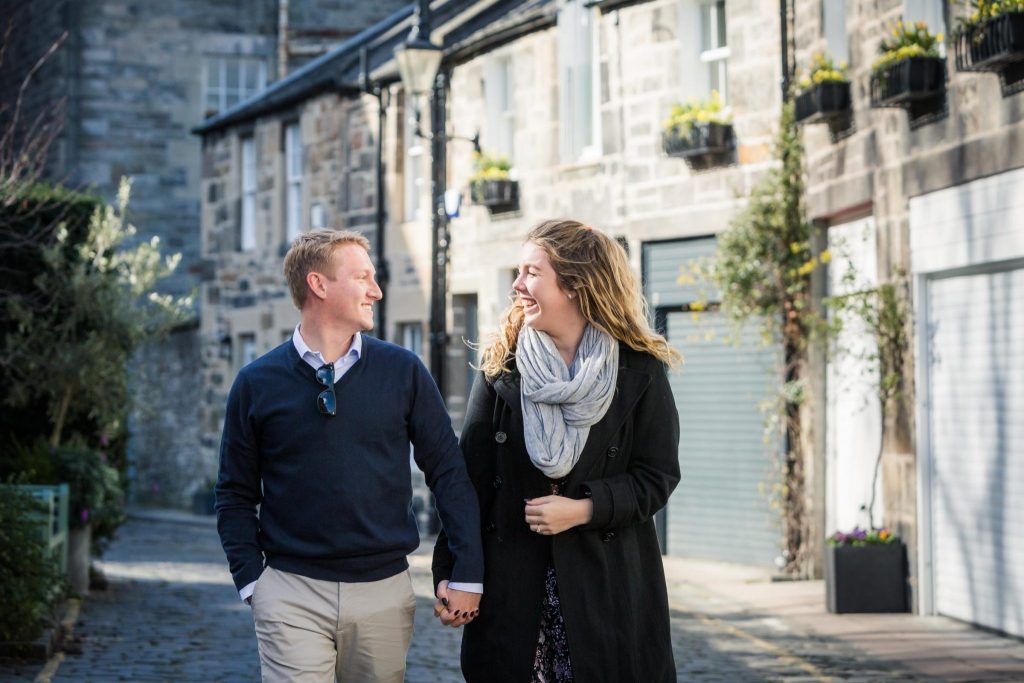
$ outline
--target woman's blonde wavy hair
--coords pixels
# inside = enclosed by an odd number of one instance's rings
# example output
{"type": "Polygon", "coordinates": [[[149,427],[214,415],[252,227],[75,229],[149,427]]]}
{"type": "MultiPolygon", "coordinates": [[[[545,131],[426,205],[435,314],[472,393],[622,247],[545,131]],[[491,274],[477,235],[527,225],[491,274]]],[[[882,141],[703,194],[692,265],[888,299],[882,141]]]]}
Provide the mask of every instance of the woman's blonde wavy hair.
{"type": "MultiPolygon", "coordinates": [[[[671,347],[665,338],[653,330],[648,321],[648,310],[637,279],[630,267],[625,249],[610,237],[577,221],[556,219],[542,222],[530,231],[526,241],[535,243],[545,251],[557,276],[558,285],[568,293],[574,293],[583,315],[590,324],[637,351],[644,352],[671,366],[681,361],[681,355],[671,347]]],[[[480,368],[490,380],[511,370],[510,363],[515,356],[518,336],[524,322],[524,312],[519,301],[515,300],[502,316],[499,330],[482,352],[480,368]]]]}

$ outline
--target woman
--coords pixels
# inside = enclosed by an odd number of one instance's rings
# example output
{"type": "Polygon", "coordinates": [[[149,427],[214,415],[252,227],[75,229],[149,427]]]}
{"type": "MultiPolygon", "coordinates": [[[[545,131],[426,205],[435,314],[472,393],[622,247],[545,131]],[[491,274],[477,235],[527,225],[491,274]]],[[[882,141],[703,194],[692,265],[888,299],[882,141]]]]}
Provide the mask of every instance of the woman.
{"type": "Polygon", "coordinates": [[[664,366],[679,358],[663,337],[650,330],[642,296],[623,249],[612,239],[575,221],[546,221],[532,230],[522,250],[514,302],[503,318],[499,335],[483,352],[481,370],[469,400],[460,443],[480,502],[485,558],[485,584],[479,613],[457,617],[443,607],[453,560],[443,531],[435,545],[433,569],[438,601],[434,611],[447,623],[465,624],[461,666],[468,682],[675,681],[666,587],[654,519],[678,482],[678,419],[664,366]]]}

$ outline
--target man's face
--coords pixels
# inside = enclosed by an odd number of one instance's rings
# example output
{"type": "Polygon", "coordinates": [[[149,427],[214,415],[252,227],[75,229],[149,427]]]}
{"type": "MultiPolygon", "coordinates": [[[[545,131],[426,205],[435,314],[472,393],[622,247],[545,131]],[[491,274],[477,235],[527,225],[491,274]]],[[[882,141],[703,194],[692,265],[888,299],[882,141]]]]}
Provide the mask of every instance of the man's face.
{"type": "Polygon", "coordinates": [[[366,250],[356,244],[343,244],[335,249],[333,255],[333,271],[326,273],[327,278],[324,282],[326,293],[325,302],[337,323],[363,331],[368,331],[374,328],[373,303],[382,299],[382,293],[375,279],[375,269],[366,250]]]}

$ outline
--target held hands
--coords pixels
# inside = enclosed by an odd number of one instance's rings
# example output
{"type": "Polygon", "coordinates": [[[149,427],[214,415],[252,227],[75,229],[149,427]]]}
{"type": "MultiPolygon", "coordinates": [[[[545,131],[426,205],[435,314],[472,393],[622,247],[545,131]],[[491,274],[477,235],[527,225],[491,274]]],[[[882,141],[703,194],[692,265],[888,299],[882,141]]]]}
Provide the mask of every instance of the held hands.
{"type": "Polygon", "coordinates": [[[448,580],[442,580],[438,585],[436,591],[437,599],[434,606],[434,616],[439,618],[442,624],[455,628],[463,626],[474,619],[479,613],[479,604],[482,596],[478,593],[466,592],[448,588],[448,580]]]}
{"type": "Polygon", "coordinates": [[[531,530],[542,535],[553,535],[561,533],[571,528],[589,523],[593,515],[593,502],[588,499],[579,500],[556,495],[550,495],[526,500],[525,511],[525,519],[531,530]]]}

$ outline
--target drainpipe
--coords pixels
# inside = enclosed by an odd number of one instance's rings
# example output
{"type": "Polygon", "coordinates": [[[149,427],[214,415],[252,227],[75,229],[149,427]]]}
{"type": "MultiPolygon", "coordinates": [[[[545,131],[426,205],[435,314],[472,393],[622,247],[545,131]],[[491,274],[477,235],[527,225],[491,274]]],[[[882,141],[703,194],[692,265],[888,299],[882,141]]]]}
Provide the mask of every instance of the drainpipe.
{"type": "Polygon", "coordinates": [[[289,19],[289,0],[278,0],[278,65],[278,80],[282,79],[286,77],[288,72],[288,41],[289,19]]]}
{"type": "Polygon", "coordinates": [[[386,122],[386,112],[390,97],[390,91],[383,88],[380,83],[371,83],[370,76],[368,49],[365,45],[360,52],[361,78],[361,87],[363,92],[374,96],[377,100],[378,128],[375,148],[376,156],[375,170],[376,192],[376,220],[375,245],[377,280],[382,296],[378,309],[377,324],[377,339],[386,340],[388,331],[387,324],[387,292],[389,280],[389,270],[385,252],[387,219],[384,172],[383,144],[386,122]]]}
{"type": "Polygon", "coordinates": [[[789,40],[788,33],[789,23],[788,0],[780,0],[780,38],[781,54],[782,76],[781,80],[782,96],[783,103],[788,102],[790,95],[790,70],[789,47],[789,40]]]}

